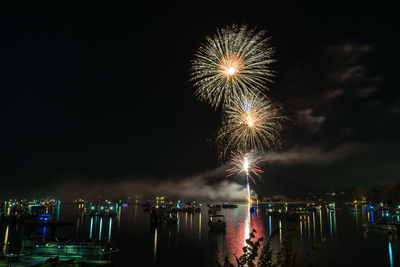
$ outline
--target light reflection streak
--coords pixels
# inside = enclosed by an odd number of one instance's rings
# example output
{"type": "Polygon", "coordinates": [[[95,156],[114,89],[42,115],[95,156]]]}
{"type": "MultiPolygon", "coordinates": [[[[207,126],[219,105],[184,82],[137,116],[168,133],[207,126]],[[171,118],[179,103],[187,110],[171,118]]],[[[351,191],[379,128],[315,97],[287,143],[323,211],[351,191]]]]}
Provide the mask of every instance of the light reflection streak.
{"type": "Polygon", "coordinates": [[[118,234],[119,232],[121,219],[122,207],[123,206],[119,206],[118,209],[118,213],[117,217],[118,223],[118,234]]]}
{"type": "Polygon", "coordinates": [[[90,233],[89,238],[92,239],[92,235],[93,225],[93,217],[91,217],[90,224],[90,233]]]}
{"type": "Polygon", "coordinates": [[[313,233],[314,241],[316,238],[316,234],[315,219],[315,212],[313,212],[313,233]]]}
{"type": "Polygon", "coordinates": [[[178,244],[179,240],[180,225],[180,213],[177,213],[177,219],[178,217],[177,226],[177,233],[176,240],[176,244],[178,244]]]}
{"type": "Polygon", "coordinates": [[[310,226],[310,216],[307,215],[308,225],[308,237],[310,241],[310,235],[311,231],[310,226]]]}
{"type": "Polygon", "coordinates": [[[300,226],[300,240],[302,240],[303,233],[302,224],[303,224],[302,220],[302,216],[300,216],[299,224],[300,226]]]}
{"type": "Polygon", "coordinates": [[[110,218],[109,221],[109,228],[108,239],[110,243],[111,241],[111,237],[112,223],[112,218],[110,218]]]}
{"type": "Polygon", "coordinates": [[[60,203],[58,203],[57,212],[56,220],[59,221],[60,213],[60,203]]]}
{"type": "Polygon", "coordinates": [[[154,234],[154,240],[153,255],[153,263],[154,265],[156,261],[157,251],[157,243],[158,233],[158,229],[156,226],[154,234]]]}
{"type": "Polygon", "coordinates": [[[3,253],[5,254],[7,253],[8,241],[9,229],[9,225],[7,225],[5,233],[4,244],[3,249],[3,253]]]}
{"type": "Polygon", "coordinates": [[[201,229],[202,231],[201,227],[202,229],[201,218],[202,220],[201,212],[199,214],[199,240],[201,240],[201,229]]]}
{"type": "Polygon", "coordinates": [[[247,245],[246,240],[247,239],[249,238],[250,231],[249,226],[250,228],[250,204],[249,202],[247,206],[247,210],[246,214],[247,214],[245,221],[244,232],[244,246],[246,246],[247,245]]]}
{"type": "Polygon", "coordinates": [[[191,213],[190,216],[190,233],[192,233],[192,225],[193,227],[192,221],[193,213],[191,213]]]}
{"type": "Polygon", "coordinates": [[[333,225],[334,235],[338,234],[337,233],[336,222],[336,212],[337,211],[333,212],[333,225]]]}
{"type": "Polygon", "coordinates": [[[390,263],[390,267],[393,267],[393,263],[392,248],[390,240],[388,244],[389,259],[390,263]]]}
{"type": "Polygon", "coordinates": [[[282,224],[280,219],[279,221],[279,230],[280,242],[282,245],[282,224]]]}
{"type": "Polygon", "coordinates": [[[103,218],[100,218],[99,231],[99,237],[98,235],[99,240],[101,240],[102,226],[102,222],[103,218]]]}
{"type": "Polygon", "coordinates": [[[269,236],[271,236],[272,227],[271,222],[271,215],[269,215],[269,236]]]}
{"type": "Polygon", "coordinates": [[[330,229],[331,239],[333,239],[333,235],[332,224],[332,214],[333,213],[329,212],[329,221],[330,229]]]}

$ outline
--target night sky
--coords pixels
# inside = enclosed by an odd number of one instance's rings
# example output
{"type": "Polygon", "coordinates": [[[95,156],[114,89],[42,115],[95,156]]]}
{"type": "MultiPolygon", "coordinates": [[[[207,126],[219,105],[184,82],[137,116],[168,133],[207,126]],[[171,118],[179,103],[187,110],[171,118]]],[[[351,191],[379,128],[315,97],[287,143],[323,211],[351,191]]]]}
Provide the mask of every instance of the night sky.
{"type": "Polygon", "coordinates": [[[220,112],[215,112],[205,103],[199,102],[193,95],[194,89],[190,81],[190,61],[206,35],[212,34],[216,28],[237,23],[267,30],[276,49],[277,62],[272,67],[278,72],[269,94],[282,103],[291,121],[284,133],[282,148],[264,155],[265,161],[262,165],[264,173],[257,190],[262,193],[272,189],[278,190],[287,183],[311,187],[337,188],[362,184],[393,183],[400,179],[400,145],[399,134],[400,104],[399,91],[395,76],[398,69],[398,34],[395,9],[383,3],[376,2],[365,6],[277,6],[265,3],[240,6],[228,5],[217,7],[169,5],[148,7],[132,7],[129,16],[54,17],[42,16],[0,17],[0,102],[1,139],[0,160],[0,184],[7,193],[70,183],[141,183],[148,181],[165,185],[164,190],[171,184],[206,178],[225,179],[222,172],[212,171],[219,167],[214,138],[220,123],[220,112]]]}

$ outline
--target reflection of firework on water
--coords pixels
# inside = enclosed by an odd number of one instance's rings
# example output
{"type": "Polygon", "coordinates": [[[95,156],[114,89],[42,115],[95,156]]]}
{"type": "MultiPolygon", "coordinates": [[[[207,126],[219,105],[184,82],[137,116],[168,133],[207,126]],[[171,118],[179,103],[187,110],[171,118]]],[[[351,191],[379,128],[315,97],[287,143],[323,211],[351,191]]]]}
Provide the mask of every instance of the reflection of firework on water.
{"type": "Polygon", "coordinates": [[[237,149],[245,153],[252,150],[261,151],[266,147],[269,148],[274,145],[280,145],[280,132],[283,127],[282,123],[286,118],[282,115],[280,106],[265,98],[254,96],[231,102],[227,105],[224,111],[222,126],[218,133],[217,140],[223,159],[229,150],[237,149]]]}
{"type": "Polygon", "coordinates": [[[227,174],[227,178],[233,175],[240,175],[244,176],[248,179],[249,178],[255,183],[254,179],[253,179],[252,175],[259,177],[263,172],[257,165],[261,158],[253,153],[248,153],[244,154],[240,151],[234,152],[236,151],[232,151],[231,154],[232,160],[231,158],[231,163],[232,167],[226,170],[227,174]]]}
{"type": "Polygon", "coordinates": [[[212,107],[217,108],[221,105],[238,98],[242,98],[247,95],[262,94],[268,89],[267,84],[275,74],[269,67],[274,61],[272,57],[274,53],[274,49],[269,46],[269,38],[266,37],[264,31],[257,31],[246,26],[239,26],[233,25],[218,30],[212,37],[206,37],[206,42],[198,49],[192,62],[192,80],[197,88],[195,93],[199,99],[210,103],[212,107]]]}

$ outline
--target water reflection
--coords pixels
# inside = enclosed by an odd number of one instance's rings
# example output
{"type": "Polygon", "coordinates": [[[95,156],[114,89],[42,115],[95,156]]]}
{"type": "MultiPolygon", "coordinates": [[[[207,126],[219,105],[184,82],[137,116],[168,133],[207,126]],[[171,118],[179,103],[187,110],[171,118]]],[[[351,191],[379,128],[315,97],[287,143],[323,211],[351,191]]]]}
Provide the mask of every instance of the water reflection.
{"type": "Polygon", "coordinates": [[[99,230],[99,234],[98,239],[101,240],[102,230],[102,223],[103,219],[101,216],[100,221],[99,230]]]}
{"type": "Polygon", "coordinates": [[[271,219],[271,215],[267,216],[269,217],[269,236],[271,236],[272,232],[272,226],[271,219]]]}
{"type": "Polygon", "coordinates": [[[109,230],[108,237],[108,241],[111,242],[111,236],[112,222],[112,218],[110,218],[109,221],[109,230]]]}
{"type": "Polygon", "coordinates": [[[201,230],[202,225],[201,218],[202,220],[202,215],[203,214],[199,213],[199,225],[198,230],[199,228],[199,233],[198,236],[200,241],[201,239],[201,234],[202,228],[201,230]]]}
{"type": "Polygon", "coordinates": [[[157,250],[158,232],[158,227],[155,227],[154,234],[154,239],[153,254],[153,264],[157,263],[156,262],[157,250]]]}
{"type": "Polygon", "coordinates": [[[332,210],[330,210],[329,213],[329,224],[330,234],[331,240],[335,238],[334,237],[336,234],[336,212],[332,210]]]}
{"type": "MultiPolygon", "coordinates": [[[[262,207],[252,212],[249,205],[241,205],[236,209],[222,209],[219,213],[225,215],[226,223],[226,233],[209,233],[207,225],[208,216],[207,207],[203,206],[200,213],[184,213],[180,212],[176,215],[179,221],[175,224],[161,225],[149,231],[149,213],[143,212],[140,206],[134,205],[125,208],[117,207],[120,212],[116,217],[83,216],[82,211],[78,212],[72,206],[65,207],[63,203],[60,207],[56,206],[49,211],[53,213],[53,218],[60,216],[61,221],[68,220],[75,222],[76,226],[59,228],[63,237],[86,239],[104,240],[105,243],[118,242],[117,246],[128,247],[124,251],[148,251],[147,263],[163,264],[166,256],[172,254],[177,258],[183,247],[191,255],[197,253],[195,248],[200,248],[202,252],[217,258],[222,262],[227,255],[231,262],[235,262],[235,255],[239,257],[243,253],[242,248],[252,229],[256,230],[256,238],[270,236],[275,232],[278,236],[273,240],[271,248],[275,250],[283,242],[288,229],[294,226],[298,227],[298,233],[295,238],[295,246],[308,248],[311,240],[318,240],[325,236],[337,245],[337,250],[342,250],[341,245],[344,241],[355,246],[359,245],[353,225],[357,222],[358,231],[362,230],[361,223],[366,222],[374,222],[374,212],[367,210],[359,212],[353,209],[344,211],[327,211],[327,216],[320,210],[302,214],[300,221],[291,221],[272,215],[266,209],[262,207]],[[133,241],[131,237],[140,237],[133,241]],[[65,213],[66,208],[69,213],[65,213]]],[[[378,236],[380,242],[373,243],[376,238],[368,233],[368,244],[377,250],[385,251],[379,254],[384,257],[385,265],[393,266],[395,260],[398,253],[398,239],[382,241],[383,236],[378,236]]],[[[11,253],[14,249],[15,236],[16,228],[3,223],[0,227],[0,252],[11,253]]],[[[35,233],[41,235],[48,236],[52,233],[51,228],[40,228],[35,233]]],[[[364,244],[362,248],[354,250],[355,255],[365,248],[364,244]]],[[[185,254],[181,257],[190,257],[185,254]]],[[[397,214],[393,219],[398,219],[397,214]]],[[[358,234],[362,238],[362,234],[358,234]]]]}
{"type": "Polygon", "coordinates": [[[249,238],[250,230],[249,228],[250,224],[250,204],[248,204],[247,207],[247,211],[245,220],[244,231],[243,230],[244,234],[243,241],[243,246],[245,246],[247,245],[246,240],[247,239],[249,238]]]}
{"type": "Polygon", "coordinates": [[[390,240],[388,243],[388,249],[389,257],[390,267],[393,267],[393,261],[392,250],[392,246],[390,240]]]}
{"type": "Polygon", "coordinates": [[[3,252],[5,254],[7,253],[8,241],[9,229],[9,225],[7,225],[5,233],[4,241],[3,252]]]}
{"type": "Polygon", "coordinates": [[[93,217],[91,217],[90,222],[90,231],[89,238],[92,239],[93,224],[93,217]]]}
{"type": "Polygon", "coordinates": [[[302,224],[303,226],[302,216],[300,216],[299,227],[300,225],[300,240],[302,240],[303,234],[303,228],[302,224]]]}
{"type": "Polygon", "coordinates": [[[313,235],[315,241],[316,239],[316,234],[315,219],[315,212],[312,213],[313,217],[313,235]]]}

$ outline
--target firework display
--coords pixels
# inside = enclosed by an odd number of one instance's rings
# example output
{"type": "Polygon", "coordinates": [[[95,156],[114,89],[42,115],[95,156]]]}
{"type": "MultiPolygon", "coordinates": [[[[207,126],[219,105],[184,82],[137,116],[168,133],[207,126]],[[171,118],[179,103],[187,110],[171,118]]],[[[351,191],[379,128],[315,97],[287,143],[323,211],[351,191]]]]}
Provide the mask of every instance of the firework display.
{"type": "Polygon", "coordinates": [[[195,93],[199,100],[208,102],[213,109],[221,108],[222,114],[222,125],[217,135],[217,141],[222,161],[229,153],[231,166],[227,171],[227,177],[238,175],[246,178],[247,184],[248,200],[251,204],[249,178],[255,183],[254,177],[259,177],[264,172],[256,165],[260,160],[258,153],[275,145],[280,145],[280,132],[282,128],[282,123],[285,119],[281,107],[270,99],[265,93],[269,90],[268,86],[275,73],[269,66],[274,62],[274,50],[269,44],[270,38],[266,36],[265,32],[250,28],[245,25],[241,26],[232,25],[217,30],[215,34],[206,38],[206,42],[199,47],[192,61],[192,67],[191,80],[196,88],[195,93]]]}
{"type": "Polygon", "coordinates": [[[215,109],[224,104],[235,99],[239,99],[252,94],[263,94],[268,88],[268,83],[272,82],[271,78],[274,77],[274,72],[270,68],[270,64],[274,62],[274,49],[269,46],[269,40],[264,31],[257,31],[246,26],[240,26],[232,25],[221,29],[217,29],[216,33],[210,37],[206,37],[206,42],[198,49],[192,62],[192,80],[196,89],[195,94],[200,100],[208,102],[215,109]]]}
{"type": "Polygon", "coordinates": [[[223,112],[223,117],[222,126],[218,133],[217,140],[221,153],[221,157],[224,158],[229,150],[240,150],[245,153],[253,150],[262,151],[266,148],[270,148],[274,145],[280,145],[280,131],[282,128],[282,122],[286,119],[281,113],[281,107],[265,97],[253,96],[242,99],[239,99],[228,104],[223,112]]]}

